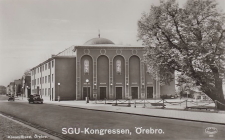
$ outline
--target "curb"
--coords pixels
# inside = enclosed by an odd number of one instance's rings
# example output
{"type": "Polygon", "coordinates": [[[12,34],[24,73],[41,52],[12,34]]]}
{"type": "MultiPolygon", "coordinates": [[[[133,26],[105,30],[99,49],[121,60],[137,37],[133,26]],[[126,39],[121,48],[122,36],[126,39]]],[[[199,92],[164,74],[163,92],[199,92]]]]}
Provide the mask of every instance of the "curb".
{"type": "Polygon", "coordinates": [[[194,120],[188,119],[179,118],[167,117],[163,116],[149,115],[144,114],[132,113],[117,111],[111,111],[107,110],[95,109],[88,108],[75,106],[66,105],[62,105],[51,103],[47,103],[45,104],[57,105],[63,107],[77,108],[79,109],[92,110],[105,112],[120,113],[125,114],[129,114],[143,116],[153,117],[162,118],[177,120],[190,121],[196,122],[207,123],[214,124],[225,125],[225,123],[214,122],[210,122],[198,120],[194,120]]]}

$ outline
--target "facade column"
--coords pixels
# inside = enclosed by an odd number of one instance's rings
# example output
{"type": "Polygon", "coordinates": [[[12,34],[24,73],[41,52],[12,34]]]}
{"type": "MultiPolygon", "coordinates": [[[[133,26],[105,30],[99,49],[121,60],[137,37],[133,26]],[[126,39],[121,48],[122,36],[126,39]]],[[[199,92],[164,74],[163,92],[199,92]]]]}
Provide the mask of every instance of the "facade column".
{"type": "Polygon", "coordinates": [[[125,97],[127,97],[127,98],[131,96],[129,93],[129,58],[127,61],[125,58],[124,62],[125,60],[125,84],[124,82],[125,88],[125,97]]]}
{"type": "MultiPolygon", "coordinates": [[[[80,72],[79,74],[80,68],[80,63],[77,59],[77,65],[76,69],[77,67],[76,74],[77,77],[76,82],[76,100],[80,100],[82,98],[81,94],[80,89],[81,88],[79,82],[80,84],[80,72]]],[[[55,88],[56,90],[56,87],[55,88]]]]}
{"type": "Polygon", "coordinates": [[[96,99],[97,99],[97,61],[94,57],[93,59],[93,98],[96,99]]]}

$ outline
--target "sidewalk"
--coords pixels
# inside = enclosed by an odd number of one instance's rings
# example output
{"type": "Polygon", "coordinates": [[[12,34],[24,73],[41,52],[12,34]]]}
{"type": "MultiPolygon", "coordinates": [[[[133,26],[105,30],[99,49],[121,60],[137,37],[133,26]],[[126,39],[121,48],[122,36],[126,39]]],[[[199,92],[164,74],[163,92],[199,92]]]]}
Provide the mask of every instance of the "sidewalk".
{"type": "MultiPolygon", "coordinates": [[[[43,103],[49,104],[62,106],[69,107],[80,108],[94,110],[110,112],[133,114],[147,116],[157,117],[174,119],[201,122],[206,122],[218,124],[225,124],[225,112],[223,111],[218,112],[220,113],[210,112],[201,112],[185,111],[181,106],[180,110],[157,109],[151,108],[143,108],[143,105],[140,106],[140,105],[135,108],[133,104],[131,107],[119,106],[113,106],[110,104],[95,104],[95,102],[94,101],[90,101],[87,105],[85,101],[59,101],[61,102],[55,101],[49,101],[47,100],[43,103]]],[[[19,99],[15,101],[23,101],[27,102],[27,99],[23,99],[23,100],[19,98],[19,99]]]]}

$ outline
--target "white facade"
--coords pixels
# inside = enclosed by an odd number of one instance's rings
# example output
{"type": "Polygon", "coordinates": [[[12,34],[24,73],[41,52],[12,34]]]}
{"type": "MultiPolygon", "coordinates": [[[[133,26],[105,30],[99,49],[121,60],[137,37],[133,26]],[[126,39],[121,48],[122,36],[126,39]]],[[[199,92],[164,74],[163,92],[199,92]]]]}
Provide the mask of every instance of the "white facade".
{"type": "Polygon", "coordinates": [[[32,69],[31,80],[31,93],[34,94],[39,94],[46,100],[51,100],[52,96],[54,96],[55,88],[54,89],[55,83],[54,85],[55,81],[55,59],[48,59],[48,60],[44,62],[32,69]]]}

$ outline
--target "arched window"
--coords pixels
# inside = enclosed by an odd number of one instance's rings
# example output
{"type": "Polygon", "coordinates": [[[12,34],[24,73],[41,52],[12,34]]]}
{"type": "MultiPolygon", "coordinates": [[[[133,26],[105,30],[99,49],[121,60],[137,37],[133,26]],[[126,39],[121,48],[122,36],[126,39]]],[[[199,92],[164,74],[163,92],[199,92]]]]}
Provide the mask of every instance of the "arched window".
{"type": "Polygon", "coordinates": [[[116,72],[117,74],[121,74],[121,60],[117,60],[116,63],[116,72]]]}
{"type": "Polygon", "coordinates": [[[84,60],[84,74],[89,74],[89,61],[88,60],[84,60]]]}

